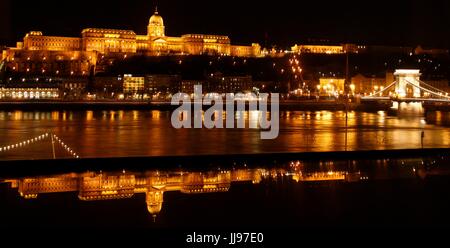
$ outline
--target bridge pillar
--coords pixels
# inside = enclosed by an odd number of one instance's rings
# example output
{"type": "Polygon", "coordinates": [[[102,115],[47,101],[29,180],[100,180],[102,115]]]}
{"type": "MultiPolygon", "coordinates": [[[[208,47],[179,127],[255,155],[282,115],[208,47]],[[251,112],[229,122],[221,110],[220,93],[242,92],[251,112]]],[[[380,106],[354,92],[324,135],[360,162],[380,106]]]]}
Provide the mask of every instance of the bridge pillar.
{"type": "Polygon", "coordinates": [[[412,97],[421,97],[421,91],[418,87],[414,87],[414,85],[416,86],[420,86],[420,77],[421,75],[420,70],[406,69],[397,69],[394,74],[396,78],[395,91],[398,97],[402,98],[405,97],[411,93],[412,93],[412,97]],[[411,86],[409,87],[412,91],[408,92],[408,87],[406,86],[411,86]]]}

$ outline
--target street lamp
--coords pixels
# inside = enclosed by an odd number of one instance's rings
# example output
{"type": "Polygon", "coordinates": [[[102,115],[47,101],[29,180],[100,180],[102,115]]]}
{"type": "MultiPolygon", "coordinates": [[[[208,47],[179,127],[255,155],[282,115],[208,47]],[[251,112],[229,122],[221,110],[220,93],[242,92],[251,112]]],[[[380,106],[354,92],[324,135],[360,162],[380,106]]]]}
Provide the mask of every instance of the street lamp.
{"type": "Polygon", "coordinates": [[[355,91],[355,85],[353,84],[351,84],[350,87],[352,94],[353,95],[355,91]]]}

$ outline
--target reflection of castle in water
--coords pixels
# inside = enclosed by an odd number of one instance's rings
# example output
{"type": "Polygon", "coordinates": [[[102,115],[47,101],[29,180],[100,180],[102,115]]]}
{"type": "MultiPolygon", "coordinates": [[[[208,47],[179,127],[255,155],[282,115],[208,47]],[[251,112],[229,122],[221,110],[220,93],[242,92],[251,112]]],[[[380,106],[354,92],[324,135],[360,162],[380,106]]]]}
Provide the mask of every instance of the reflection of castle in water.
{"type": "Polygon", "coordinates": [[[260,170],[235,170],[231,171],[197,172],[165,172],[151,171],[140,173],[130,173],[125,171],[117,173],[98,173],[90,172],[77,174],[73,173],[47,177],[12,179],[4,180],[10,183],[12,188],[17,188],[20,195],[26,199],[38,198],[38,194],[68,192],[78,192],[79,199],[85,201],[105,200],[131,198],[134,194],[145,193],[147,206],[149,212],[154,215],[160,212],[162,207],[164,191],[178,191],[189,194],[220,192],[224,192],[228,191],[232,182],[248,182],[259,183],[263,172],[260,170]]]}
{"type": "Polygon", "coordinates": [[[368,179],[357,173],[349,173],[345,171],[324,171],[307,173],[298,168],[298,164],[292,163],[287,169],[250,169],[218,170],[207,172],[168,172],[150,171],[138,173],[122,172],[109,173],[99,172],[73,173],[44,177],[9,179],[3,181],[11,184],[11,188],[17,188],[20,195],[27,200],[37,198],[39,194],[69,192],[78,192],[78,199],[85,201],[108,200],[130,198],[135,194],[145,193],[147,208],[151,215],[156,215],[161,211],[163,202],[163,194],[167,191],[178,191],[188,194],[211,193],[228,191],[232,183],[239,182],[246,182],[256,184],[260,183],[264,178],[275,178],[279,176],[289,176],[295,181],[350,181],[368,179]]]}

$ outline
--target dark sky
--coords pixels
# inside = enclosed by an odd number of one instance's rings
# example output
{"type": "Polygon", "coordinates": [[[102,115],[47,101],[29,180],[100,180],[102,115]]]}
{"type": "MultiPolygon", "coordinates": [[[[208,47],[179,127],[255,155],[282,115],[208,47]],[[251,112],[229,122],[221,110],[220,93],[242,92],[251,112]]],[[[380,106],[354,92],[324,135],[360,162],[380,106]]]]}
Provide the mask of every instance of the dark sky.
{"type": "MultiPolygon", "coordinates": [[[[361,1],[350,0],[332,1],[310,0],[306,1],[298,0],[257,1],[253,0],[158,0],[160,14],[164,17],[167,35],[179,35],[189,33],[205,33],[229,35],[234,43],[248,43],[254,41],[264,44],[267,39],[269,44],[288,46],[313,38],[329,39],[334,42],[357,42],[365,44],[414,45],[418,44],[450,47],[450,0],[430,0],[426,1],[412,0],[387,0],[361,1]]],[[[146,26],[156,4],[156,0],[75,0],[71,1],[39,0],[0,0],[0,42],[12,45],[18,39],[22,39],[25,33],[31,30],[40,30],[49,35],[79,36],[81,29],[88,27],[121,28],[134,30],[139,34],[146,34],[146,26]]]]}

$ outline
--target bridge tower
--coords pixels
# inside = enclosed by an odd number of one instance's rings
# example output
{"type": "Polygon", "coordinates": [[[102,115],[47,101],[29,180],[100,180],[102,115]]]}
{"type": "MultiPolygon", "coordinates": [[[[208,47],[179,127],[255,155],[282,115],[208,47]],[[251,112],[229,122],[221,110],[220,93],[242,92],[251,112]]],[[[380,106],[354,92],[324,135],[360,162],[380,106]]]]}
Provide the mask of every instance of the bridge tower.
{"type": "Polygon", "coordinates": [[[397,69],[394,74],[396,78],[395,91],[398,97],[402,98],[407,96],[409,92],[408,93],[408,87],[406,86],[410,86],[409,88],[412,88],[412,97],[418,98],[421,97],[421,91],[419,87],[420,85],[420,77],[421,75],[420,70],[410,69],[397,69]]]}

